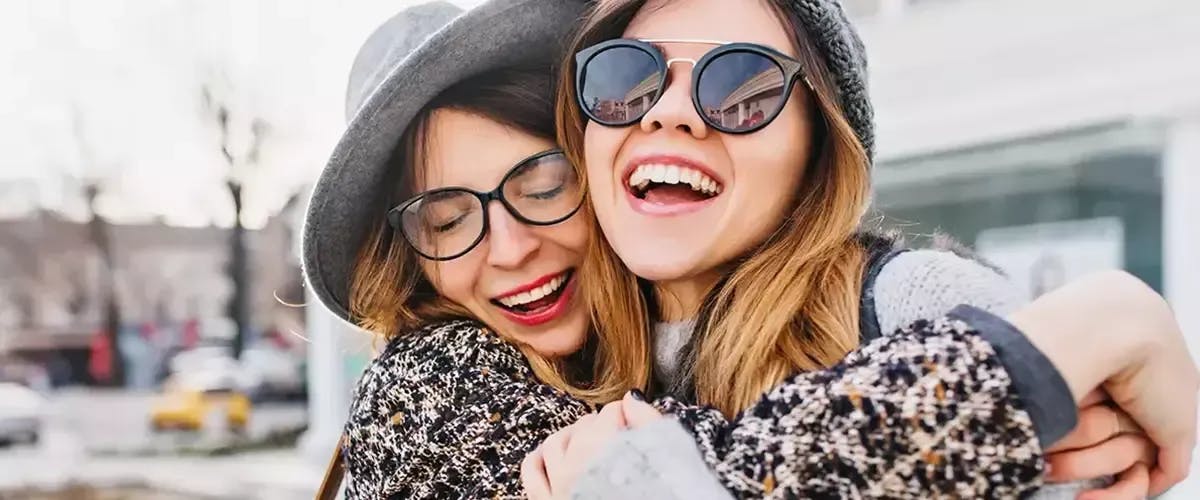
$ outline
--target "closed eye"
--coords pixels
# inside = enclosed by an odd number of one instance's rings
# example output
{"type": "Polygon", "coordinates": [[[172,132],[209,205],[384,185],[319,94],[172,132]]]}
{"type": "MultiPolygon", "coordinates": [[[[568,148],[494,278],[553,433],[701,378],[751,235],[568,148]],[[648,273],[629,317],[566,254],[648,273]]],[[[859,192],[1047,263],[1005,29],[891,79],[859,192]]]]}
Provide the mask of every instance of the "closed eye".
{"type": "Polygon", "coordinates": [[[461,215],[447,222],[440,224],[433,225],[433,231],[440,233],[448,232],[452,230],[462,224],[466,217],[466,215],[461,215]]]}
{"type": "Polygon", "coordinates": [[[549,190],[526,194],[525,197],[540,200],[547,200],[552,199],[560,195],[565,190],[565,186],[560,184],[554,188],[549,190]]]}

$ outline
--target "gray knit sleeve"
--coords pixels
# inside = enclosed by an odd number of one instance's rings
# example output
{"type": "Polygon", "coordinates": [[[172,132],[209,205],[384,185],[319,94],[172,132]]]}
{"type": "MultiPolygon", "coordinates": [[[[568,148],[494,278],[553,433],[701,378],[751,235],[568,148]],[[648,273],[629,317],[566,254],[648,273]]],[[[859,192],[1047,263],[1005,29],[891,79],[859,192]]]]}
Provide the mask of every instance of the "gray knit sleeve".
{"type": "Polygon", "coordinates": [[[589,500],[607,498],[681,500],[724,500],[734,498],[724,488],[704,462],[693,436],[674,419],[665,418],[634,430],[618,433],[615,442],[609,444],[579,478],[572,491],[572,499],[589,500]]]}
{"type": "Polygon", "coordinates": [[[883,267],[874,283],[875,308],[881,332],[886,336],[918,320],[942,317],[957,306],[965,304],[1003,317],[1024,304],[1025,300],[1011,281],[989,267],[947,251],[931,250],[914,250],[897,255],[883,267]]]}

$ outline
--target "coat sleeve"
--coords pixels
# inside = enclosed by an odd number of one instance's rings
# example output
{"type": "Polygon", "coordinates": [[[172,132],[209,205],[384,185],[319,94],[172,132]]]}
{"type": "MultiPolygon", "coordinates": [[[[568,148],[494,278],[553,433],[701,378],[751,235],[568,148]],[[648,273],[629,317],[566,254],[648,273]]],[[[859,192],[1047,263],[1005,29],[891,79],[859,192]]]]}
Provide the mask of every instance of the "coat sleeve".
{"type": "Polygon", "coordinates": [[[715,477],[729,495],[739,498],[975,498],[1004,498],[1025,496],[1040,486],[1043,465],[1040,446],[1030,418],[993,346],[966,321],[947,318],[920,322],[850,353],[843,362],[825,371],[799,374],[781,384],[731,422],[714,410],[686,406],[670,401],[659,402],[674,418],[627,433],[591,462],[573,492],[576,498],[632,498],[645,491],[667,491],[663,498],[685,498],[677,489],[715,477]],[[704,462],[709,469],[670,470],[670,463],[704,462]],[[636,468],[622,467],[621,463],[639,464],[636,468]]]}
{"type": "MultiPolygon", "coordinates": [[[[1019,289],[1010,279],[991,267],[974,258],[945,250],[923,249],[914,250],[898,255],[881,269],[873,289],[877,317],[882,332],[892,332],[919,319],[938,317],[964,304],[998,315],[1006,315],[1028,302],[1028,294],[1019,289]]],[[[1033,496],[1033,500],[1068,499],[1087,489],[1111,484],[1112,477],[1102,477],[1087,481],[1047,485],[1033,496]]],[[[1038,373],[1033,373],[1034,367],[1009,367],[1020,392],[1027,395],[1032,391],[1046,390],[1045,377],[1038,373]]],[[[1037,423],[1041,424],[1039,431],[1052,431],[1051,426],[1063,427],[1054,423],[1041,423],[1053,418],[1045,415],[1048,409],[1038,406],[1028,408],[1037,423]]],[[[1074,401],[1059,401],[1074,408],[1074,401]]],[[[1068,429],[1074,425],[1072,421],[1064,424],[1068,429]]],[[[1038,397],[1033,397],[1034,401],[1043,401],[1038,397]]],[[[1057,402],[1048,401],[1052,406],[1057,402]]]]}
{"type": "Polygon", "coordinates": [[[585,404],[536,380],[520,351],[477,323],[455,322],[415,331],[392,343],[371,363],[358,385],[346,431],[345,457],[350,478],[346,498],[485,498],[522,496],[518,469],[525,455],[551,434],[591,410],[585,404]]]}

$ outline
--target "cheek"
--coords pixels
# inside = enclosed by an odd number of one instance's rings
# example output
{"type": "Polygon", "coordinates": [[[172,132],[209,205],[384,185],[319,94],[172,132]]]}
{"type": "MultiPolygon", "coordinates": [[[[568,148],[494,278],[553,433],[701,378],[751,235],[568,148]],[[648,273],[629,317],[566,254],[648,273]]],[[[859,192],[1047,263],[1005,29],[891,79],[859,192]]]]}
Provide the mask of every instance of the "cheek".
{"type": "Polygon", "coordinates": [[[620,194],[619,178],[616,162],[619,149],[626,132],[620,129],[614,129],[590,124],[585,128],[584,155],[585,167],[588,183],[588,191],[598,218],[605,220],[609,217],[620,194]]]}
{"type": "Polygon", "coordinates": [[[756,173],[777,191],[794,191],[799,185],[811,158],[812,125],[808,117],[808,110],[802,98],[793,94],[787,106],[769,126],[750,135],[759,145],[772,147],[742,147],[739,153],[746,157],[752,157],[747,165],[755,166],[756,173]]]}
{"type": "Polygon", "coordinates": [[[571,259],[570,266],[577,266],[581,261],[586,249],[588,241],[587,211],[582,209],[571,218],[557,225],[544,228],[550,233],[546,236],[551,239],[567,253],[571,259]]]}
{"type": "Polygon", "coordinates": [[[736,169],[736,177],[742,214],[749,216],[750,220],[781,221],[789,210],[796,192],[798,192],[811,157],[811,126],[804,108],[793,101],[769,126],[759,131],[726,143],[736,169]]]}
{"type": "Polygon", "coordinates": [[[473,262],[472,253],[454,260],[446,262],[424,261],[422,265],[423,270],[438,294],[460,305],[469,306],[476,301],[474,292],[475,284],[478,280],[479,274],[478,266],[473,262]]]}

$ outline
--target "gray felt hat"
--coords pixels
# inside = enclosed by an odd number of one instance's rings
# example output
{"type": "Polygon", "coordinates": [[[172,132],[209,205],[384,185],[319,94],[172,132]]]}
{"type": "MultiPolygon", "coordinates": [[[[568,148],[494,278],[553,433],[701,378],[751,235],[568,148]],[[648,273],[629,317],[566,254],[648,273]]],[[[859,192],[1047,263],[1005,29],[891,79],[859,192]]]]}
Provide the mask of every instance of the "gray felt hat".
{"type": "Polygon", "coordinates": [[[346,103],[349,123],[314,188],[306,214],[302,240],[302,260],[306,281],[322,303],[341,318],[348,319],[350,281],[359,247],[380,216],[370,202],[378,194],[395,147],[409,123],[429,101],[450,86],[483,72],[525,64],[558,63],[570,35],[588,3],[583,0],[490,0],[464,13],[446,2],[434,2],[406,9],[375,31],[360,50],[352,68],[346,103]]]}

